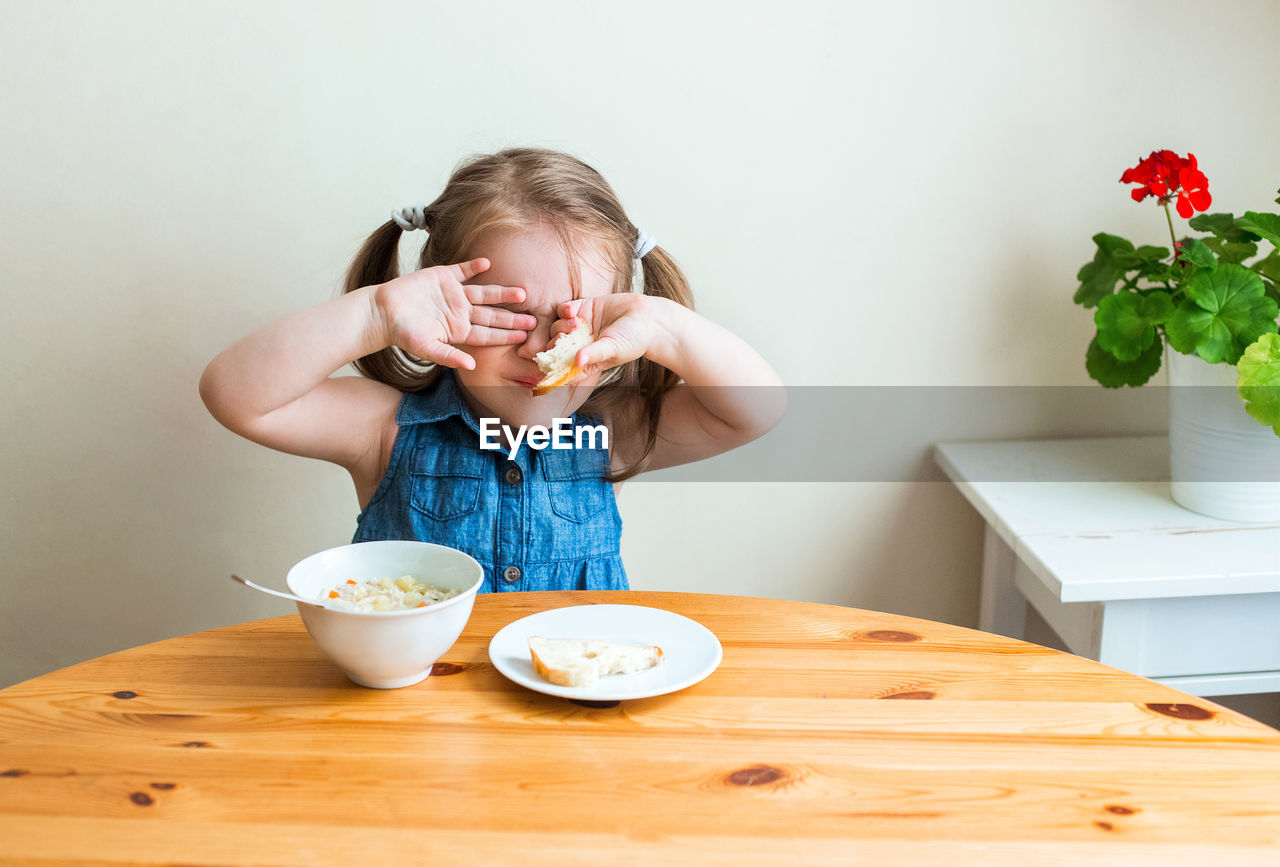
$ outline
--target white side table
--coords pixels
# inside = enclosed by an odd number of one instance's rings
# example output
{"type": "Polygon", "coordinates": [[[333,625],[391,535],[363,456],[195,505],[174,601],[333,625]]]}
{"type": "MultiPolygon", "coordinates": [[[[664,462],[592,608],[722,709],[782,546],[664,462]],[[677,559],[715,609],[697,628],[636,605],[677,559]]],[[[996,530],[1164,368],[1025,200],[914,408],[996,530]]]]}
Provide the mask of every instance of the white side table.
{"type": "Polygon", "coordinates": [[[979,628],[1021,639],[1029,603],[1075,653],[1201,696],[1280,692],[1280,524],[1239,524],[1202,516],[1179,507],[1169,496],[1167,439],[1160,436],[1061,440],[945,443],[936,445],[935,460],[986,521],[979,628]]]}

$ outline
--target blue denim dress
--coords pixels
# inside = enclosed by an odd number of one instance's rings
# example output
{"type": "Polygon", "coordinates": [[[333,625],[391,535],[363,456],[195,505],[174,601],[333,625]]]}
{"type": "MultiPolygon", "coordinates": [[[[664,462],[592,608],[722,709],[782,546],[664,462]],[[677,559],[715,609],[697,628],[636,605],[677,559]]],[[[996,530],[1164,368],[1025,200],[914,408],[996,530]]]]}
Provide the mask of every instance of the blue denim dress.
{"type": "MultiPolygon", "coordinates": [[[[629,590],[620,552],[621,521],[611,484],[603,479],[609,468],[609,451],[603,447],[535,450],[523,442],[514,459],[509,459],[505,436],[500,451],[481,450],[479,422],[459,392],[452,370],[445,369],[433,387],[403,396],[396,415],[399,430],[384,478],[358,519],[353,542],[406,539],[437,543],[463,550],[481,563],[486,580],[480,592],[566,590],[629,590]]],[[[596,418],[574,415],[574,427],[600,423],[596,418]]]]}

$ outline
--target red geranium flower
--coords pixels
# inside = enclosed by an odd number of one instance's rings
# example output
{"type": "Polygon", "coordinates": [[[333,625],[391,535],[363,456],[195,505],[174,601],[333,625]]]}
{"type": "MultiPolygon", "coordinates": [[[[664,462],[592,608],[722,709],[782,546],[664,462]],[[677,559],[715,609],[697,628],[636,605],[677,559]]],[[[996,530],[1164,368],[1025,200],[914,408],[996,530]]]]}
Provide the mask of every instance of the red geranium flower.
{"type": "Polygon", "coordinates": [[[1196,210],[1204,211],[1211,205],[1211,197],[1207,189],[1207,178],[1198,169],[1195,155],[1189,153],[1185,159],[1169,149],[1152,152],[1148,157],[1139,161],[1138,165],[1125,171],[1120,179],[1121,183],[1138,183],[1130,194],[1135,201],[1141,201],[1149,195],[1157,197],[1161,205],[1166,205],[1176,197],[1178,213],[1184,218],[1190,218],[1196,210]]]}
{"type": "Polygon", "coordinates": [[[1207,187],[1208,183],[1206,176],[1194,166],[1194,157],[1191,157],[1192,162],[1191,166],[1181,169],[1178,176],[1180,187],[1177,198],[1177,210],[1180,216],[1188,220],[1195,211],[1205,211],[1210,207],[1212,199],[1207,187]]]}

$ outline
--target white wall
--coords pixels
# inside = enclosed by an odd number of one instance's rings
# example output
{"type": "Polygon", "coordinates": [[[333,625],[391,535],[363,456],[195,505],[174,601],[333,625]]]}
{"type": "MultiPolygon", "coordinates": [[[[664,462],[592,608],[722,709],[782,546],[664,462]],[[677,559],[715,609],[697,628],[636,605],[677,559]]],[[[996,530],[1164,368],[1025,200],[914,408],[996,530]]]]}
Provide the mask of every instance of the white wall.
{"type": "MultiPolygon", "coordinates": [[[[205,412],[195,389],[203,365],[230,342],[280,314],[330,298],[357,244],[396,207],[432,199],[461,156],[522,143],[567,149],[595,165],[613,182],[632,216],[680,260],[694,283],[700,311],[756,344],[793,386],[1082,385],[1091,315],[1071,304],[1076,269],[1092,256],[1091,234],[1104,229],[1161,244],[1164,220],[1153,206],[1132,204],[1117,178],[1155,147],[1197,152],[1220,211],[1267,207],[1280,183],[1280,125],[1268,89],[1280,76],[1280,4],[1258,2],[805,2],[768,3],[146,2],[4,2],[0,49],[0,255],[3,259],[4,491],[0,524],[0,685],[149,640],[291,611],[228,582],[232,570],[277,585],[291,562],[350,538],[358,506],[341,469],[267,451],[225,432],[205,412]]],[[[758,483],[631,482],[623,492],[624,554],[635,588],[741,593],[850,604],[975,625],[981,530],[978,517],[915,449],[916,474],[895,481],[758,483]]],[[[1009,410],[960,431],[935,417],[937,436],[1040,436],[1162,431],[1165,420],[1139,402],[1101,418],[1009,410]]]]}

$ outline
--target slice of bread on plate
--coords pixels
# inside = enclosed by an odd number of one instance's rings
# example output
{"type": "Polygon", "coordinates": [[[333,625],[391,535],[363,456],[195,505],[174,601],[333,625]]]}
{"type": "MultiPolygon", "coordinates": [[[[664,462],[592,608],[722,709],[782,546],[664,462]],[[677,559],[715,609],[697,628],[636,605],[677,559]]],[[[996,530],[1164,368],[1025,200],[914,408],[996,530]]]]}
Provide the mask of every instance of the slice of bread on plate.
{"type": "Polygon", "coordinates": [[[567,638],[549,638],[530,635],[528,642],[534,668],[541,677],[554,684],[570,687],[591,686],[602,676],[635,672],[654,667],[662,661],[663,652],[660,647],[625,644],[595,639],[567,638]]]}
{"type": "Polygon", "coordinates": [[[586,319],[578,318],[578,324],[573,331],[562,333],[551,347],[536,354],[533,359],[544,375],[532,390],[535,396],[545,395],[553,389],[569,382],[582,372],[582,368],[573,363],[578,351],[592,343],[594,339],[586,319]]]}

